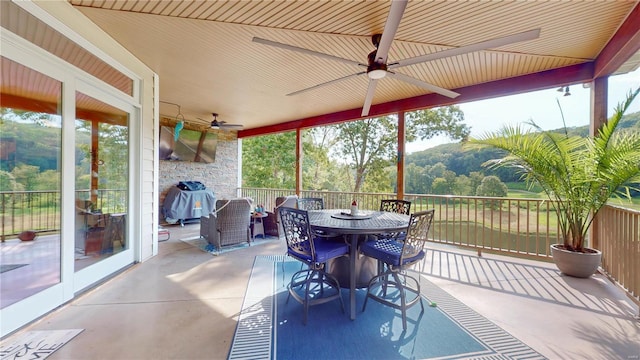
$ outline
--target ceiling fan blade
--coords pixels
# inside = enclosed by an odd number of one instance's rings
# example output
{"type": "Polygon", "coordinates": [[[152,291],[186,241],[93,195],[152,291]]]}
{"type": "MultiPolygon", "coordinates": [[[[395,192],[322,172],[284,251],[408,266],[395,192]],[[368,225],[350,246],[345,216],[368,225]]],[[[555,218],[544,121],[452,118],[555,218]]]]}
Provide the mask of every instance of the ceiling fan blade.
{"type": "Polygon", "coordinates": [[[374,96],[375,90],[377,83],[378,79],[370,79],[368,88],[361,115],[362,116],[367,116],[369,112],[372,102],[374,96]]]}
{"type": "Polygon", "coordinates": [[[222,127],[235,128],[239,128],[243,127],[243,125],[237,124],[231,124],[225,121],[218,121],[218,124],[222,127]]]}
{"type": "Polygon", "coordinates": [[[307,88],[300,90],[287,94],[285,95],[287,96],[291,96],[306,92],[312,90],[334,83],[353,77],[365,74],[367,73],[363,71],[364,72],[360,72],[353,74],[352,74],[336,79],[332,80],[307,88]]]}
{"type": "Polygon", "coordinates": [[[252,41],[254,42],[276,47],[288,50],[295,51],[310,55],[321,57],[326,59],[338,61],[349,64],[357,66],[368,66],[359,62],[335,56],[328,54],[315,51],[291,45],[281,43],[269,40],[256,37],[253,37],[252,41]]]}
{"type": "Polygon", "coordinates": [[[389,50],[398,28],[407,4],[408,0],[395,0],[391,2],[390,10],[386,20],[384,29],[378,47],[376,54],[375,61],[380,64],[386,64],[389,50]]]}
{"type": "Polygon", "coordinates": [[[460,95],[460,94],[453,91],[430,84],[414,78],[400,73],[387,72],[387,76],[399,80],[409,83],[414,85],[431,91],[451,98],[455,98],[460,95]]]}
{"type": "Polygon", "coordinates": [[[225,129],[230,129],[228,130],[237,129],[242,129],[243,127],[243,125],[237,124],[225,124],[220,126],[222,127],[220,128],[225,129]]]}
{"type": "Polygon", "coordinates": [[[451,56],[454,56],[466,53],[498,47],[509,44],[538,38],[540,33],[540,29],[535,29],[529,31],[493,39],[455,48],[445,50],[438,52],[401,60],[388,66],[389,69],[401,67],[451,56]]]}

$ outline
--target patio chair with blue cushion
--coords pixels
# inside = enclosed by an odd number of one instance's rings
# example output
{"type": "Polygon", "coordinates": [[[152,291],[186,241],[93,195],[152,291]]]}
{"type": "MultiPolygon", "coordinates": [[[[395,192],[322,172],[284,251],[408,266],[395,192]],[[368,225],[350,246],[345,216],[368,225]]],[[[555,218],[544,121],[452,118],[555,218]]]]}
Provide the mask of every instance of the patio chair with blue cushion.
{"type": "Polygon", "coordinates": [[[285,207],[281,207],[279,212],[287,245],[287,251],[288,255],[301,262],[308,265],[308,268],[302,269],[293,275],[288,285],[289,294],[287,301],[292,297],[302,304],[304,309],[303,322],[306,326],[309,307],[315,305],[339,299],[344,314],[344,304],[340,291],[340,284],[335,277],[325,272],[325,262],[349,254],[349,247],[345,243],[332,241],[318,236],[310,229],[308,211],[285,207]]]}
{"type": "Polygon", "coordinates": [[[360,248],[361,253],[385,264],[385,271],[373,277],[368,284],[367,296],[363,306],[363,312],[369,298],[396,309],[401,310],[403,330],[407,328],[406,310],[419,302],[422,310],[421,315],[424,310],[420,293],[420,284],[417,278],[408,274],[406,269],[422,260],[425,256],[424,246],[432,223],[435,211],[434,209],[412,214],[407,228],[406,235],[401,238],[399,232],[392,238],[365,242],[360,248]]]}
{"type": "MultiPolygon", "coordinates": [[[[399,213],[407,215],[410,215],[411,202],[409,201],[397,199],[382,199],[380,205],[380,211],[399,213]]],[[[375,236],[378,240],[392,237],[395,234],[380,234],[375,236]]]]}

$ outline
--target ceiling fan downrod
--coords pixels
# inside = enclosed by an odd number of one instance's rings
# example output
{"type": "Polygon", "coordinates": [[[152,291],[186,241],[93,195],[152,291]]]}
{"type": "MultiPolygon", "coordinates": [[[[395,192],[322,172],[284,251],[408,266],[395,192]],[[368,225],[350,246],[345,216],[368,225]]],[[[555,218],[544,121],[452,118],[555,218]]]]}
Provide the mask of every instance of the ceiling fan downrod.
{"type": "Polygon", "coordinates": [[[376,59],[379,44],[382,34],[373,34],[372,37],[372,43],[377,49],[368,54],[368,58],[367,75],[370,79],[380,79],[386,76],[387,70],[387,64],[383,62],[377,62],[376,59]]]}
{"type": "Polygon", "coordinates": [[[212,113],[212,115],[214,118],[214,119],[211,123],[211,128],[214,129],[219,129],[220,127],[218,122],[217,119],[218,114],[216,113],[212,113]]]}

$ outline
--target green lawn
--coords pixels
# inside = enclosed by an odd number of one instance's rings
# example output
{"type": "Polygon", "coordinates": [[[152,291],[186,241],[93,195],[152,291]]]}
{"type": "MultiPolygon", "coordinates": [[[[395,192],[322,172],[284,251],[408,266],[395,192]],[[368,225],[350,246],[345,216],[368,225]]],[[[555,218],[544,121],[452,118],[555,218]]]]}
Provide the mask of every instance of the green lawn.
{"type": "MultiPolygon", "coordinates": [[[[542,198],[546,198],[546,194],[542,192],[528,191],[523,183],[505,183],[508,187],[508,192],[507,197],[512,198],[520,198],[518,199],[526,198],[535,199],[542,198]]],[[[619,206],[635,210],[640,210],[640,198],[632,198],[631,201],[624,199],[613,199],[608,202],[611,205],[619,206]]],[[[542,190],[538,188],[532,190],[542,190]]]]}

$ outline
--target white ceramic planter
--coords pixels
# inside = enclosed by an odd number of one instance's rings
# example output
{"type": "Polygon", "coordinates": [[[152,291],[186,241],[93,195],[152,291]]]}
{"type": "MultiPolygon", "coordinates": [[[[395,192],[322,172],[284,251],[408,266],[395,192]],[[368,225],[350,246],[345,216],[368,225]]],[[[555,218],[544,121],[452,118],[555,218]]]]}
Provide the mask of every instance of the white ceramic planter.
{"type": "Polygon", "coordinates": [[[567,275],[580,278],[588,278],[596,272],[601,262],[602,252],[592,248],[593,253],[588,253],[574,252],[562,249],[560,244],[553,244],[551,247],[551,251],[554,262],[561,272],[567,275]]]}

